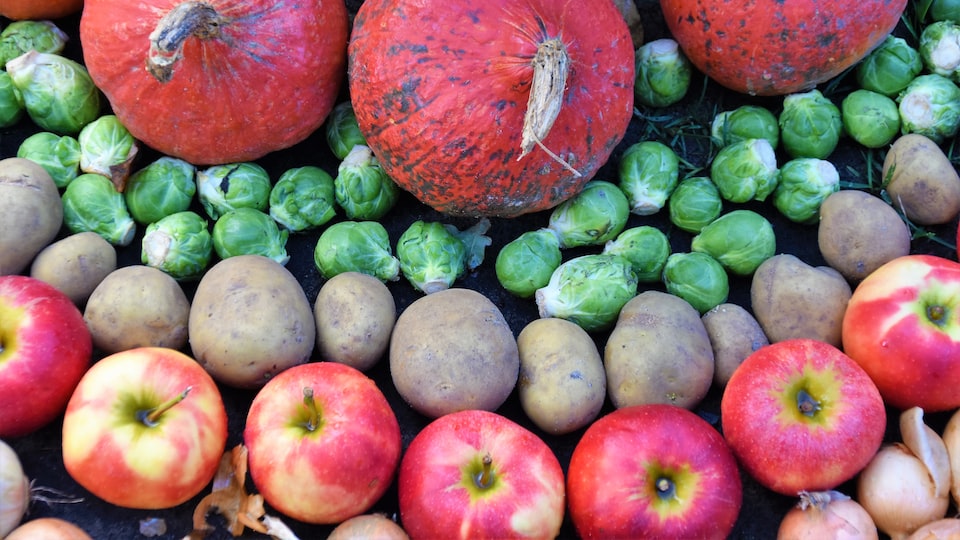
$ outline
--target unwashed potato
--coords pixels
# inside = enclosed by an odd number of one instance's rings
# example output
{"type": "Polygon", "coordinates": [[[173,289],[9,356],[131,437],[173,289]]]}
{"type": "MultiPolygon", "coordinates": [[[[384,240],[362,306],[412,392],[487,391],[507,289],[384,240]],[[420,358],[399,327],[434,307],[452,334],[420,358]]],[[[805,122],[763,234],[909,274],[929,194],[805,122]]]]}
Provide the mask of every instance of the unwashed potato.
{"type": "Polygon", "coordinates": [[[300,284],[290,271],[274,260],[262,255],[238,255],[221,260],[208,269],[197,285],[189,315],[189,343],[195,359],[219,382],[239,388],[260,388],[271,378],[285,369],[309,361],[315,346],[316,328],[312,308],[300,284]]]}
{"type": "Polygon", "coordinates": [[[818,229],[818,245],[825,262],[850,281],[857,283],[885,263],[898,257],[909,254],[911,247],[911,234],[907,225],[896,211],[884,200],[867,192],[858,190],[840,190],[828,196],[821,205],[818,229]]]}
{"type": "Polygon", "coordinates": [[[906,216],[914,223],[922,225],[930,225],[947,223],[956,217],[960,211],[960,176],[944,152],[935,142],[923,135],[916,133],[910,133],[900,136],[895,140],[886,154],[882,169],[885,188],[894,206],[901,209],[906,216]]]}
{"type": "Polygon", "coordinates": [[[324,283],[319,292],[314,305],[314,314],[317,332],[316,342],[322,359],[346,364],[363,371],[372,368],[386,353],[397,316],[394,298],[387,286],[380,280],[370,275],[358,272],[345,272],[336,275],[324,283]]]}
{"type": "Polygon", "coordinates": [[[63,208],[58,189],[47,171],[36,163],[27,159],[14,157],[0,160],[0,275],[18,274],[28,267],[35,256],[55,239],[63,223],[63,208]]]}
{"type": "Polygon", "coordinates": [[[649,289],[639,294],[624,305],[605,345],[603,359],[606,371],[608,395],[616,408],[649,403],[665,403],[691,409],[701,402],[712,384],[714,369],[714,357],[709,337],[699,312],[686,301],[675,295],[649,289]]]}
{"type": "Polygon", "coordinates": [[[797,338],[817,339],[840,348],[842,322],[852,290],[845,278],[836,270],[828,266],[812,266],[791,254],[778,254],[761,263],[754,274],[751,285],[751,302],[753,313],[771,343],[797,338]]]}
{"type": "Polygon", "coordinates": [[[604,403],[606,392],[605,372],[600,353],[592,337],[578,325],[570,321],[557,318],[540,318],[532,321],[523,328],[517,339],[520,361],[518,392],[521,405],[525,413],[539,428],[553,435],[565,434],[587,425],[597,417],[604,403]]]}
{"type": "Polygon", "coordinates": [[[94,345],[105,353],[114,353],[142,346],[150,346],[180,349],[187,344],[188,318],[191,304],[181,286],[169,275],[158,269],[144,265],[134,265],[119,268],[107,275],[91,293],[84,310],[84,319],[91,333],[94,345]]]}
{"type": "Polygon", "coordinates": [[[705,313],[701,318],[709,336],[715,359],[714,382],[719,388],[725,387],[731,375],[747,356],[769,343],[768,339],[760,325],[751,313],[741,306],[729,302],[717,306],[705,313]]]}
{"type": "Polygon", "coordinates": [[[423,415],[434,418],[450,413],[468,409],[495,410],[509,397],[518,380],[520,363],[517,342],[501,311],[493,302],[477,291],[460,288],[451,288],[424,296],[414,301],[399,315],[393,330],[389,350],[389,361],[391,376],[397,391],[408,404],[423,415]]]}
{"type": "Polygon", "coordinates": [[[64,293],[78,306],[83,306],[93,291],[103,279],[117,268],[117,257],[116,248],[96,232],[87,231],[70,235],[47,246],[35,257],[30,269],[30,275],[52,285],[64,293]]]}

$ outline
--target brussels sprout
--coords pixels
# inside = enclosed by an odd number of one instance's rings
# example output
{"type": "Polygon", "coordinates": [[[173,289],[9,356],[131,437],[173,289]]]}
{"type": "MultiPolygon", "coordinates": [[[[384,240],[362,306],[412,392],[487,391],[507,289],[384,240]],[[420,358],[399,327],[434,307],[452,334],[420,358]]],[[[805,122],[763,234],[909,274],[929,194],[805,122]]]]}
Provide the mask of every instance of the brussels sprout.
{"type": "Polygon", "coordinates": [[[112,244],[118,246],[127,246],[132,242],[136,231],[136,224],[130,215],[122,195],[108,178],[102,175],[93,173],[79,174],[68,184],[62,195],[64,223],[71,232],[75,233],[91,231],[96,233],[112,244]]]}
{"type": "Polygon", "coordinates": [[[927,13],[930,21],[940,21],[947,20],[960,23],[960,0],[933,0],[929,4],[927,13]]]}
{"type": "Polygon", "coordinates": [[[33,122],[42,129],[60,134],[76,135],[86,125],[96,119],[100,115],[101,102],[100,91],[94,84],[85,67],[74,61],[57,54],[39,52],[32,50],[7,62],[6,69],[23,98],[26,112],[33,122]]]}
{"type": "Polygon", "coordinates": [[[952,21],[936,21],[924,27],[919,40],[919,52],[922,62],[929,72],[934,73],[950,78],[955,81],[960,77],[960,25],[952,21]]]}
{"type": "Polygon", "coordinates": [[[463,243],[466,250],[465,266],[467,271],[472,271],[481,265],[485,257],[486,248],[492,244],[492,239],[485,234],[489,230],[491,223],[489,219],[484,217],[479,220],[476,224],[462,231],[453,225],[449,224],[442,225],[448,232],[456,237],[463,243]]]}
{"type": "Polygon", "coordinates": [[[336,209],[333,177],[321,168],[314,166],[301,166],[284,171],[272,188],[269,197],[269,213],[280,225],[293,232],[300,232],[322,226],[335,217],[336,209]]]}
{"type": "Polygon", "coordinates": [[[266,213],[255,208],[241,207],[223,213],[213,224],[212,239],[214,250],[221,259],[239,255],[253,254],[265,256],[283,265],[290,261],[286,248],[289,232],[281,229],[277,223],[266,213]]]}
{"type": "Polygon", "coordinates": [[[763,201],[775,190],[778,177],[776,155],[769,141],[765,139],[747,139],[724,146],[718,151],[711,164],[710,177],[717,187],[721,196],[725,200],[736,203],[744,203],[752,200],[763,201]]]}
{"type": "Polygon", "coordinates": [[[336,201],[350,220],[377,220],[394,207],[399,197],[400,190],[382,168],[368,146],[356,144],[340,164],[334,183],[336,201]]]}
{"type": "Polygon", "coordinates": [[[743,276],[751,275],[762,262],[775,254],[776,248],[776,240],[774,231],[770,222],[760,214],[751,210],[737,209],[721,216],[706,226],[691,240],[691,250],[709,255],[716,260],[727,270],[735,274],[743,276]]]}
{"type": "Polygon", "coordinates": [[[332,110],[325,123],[325,132],[326,140],[331,150],[336,157],[341,160],[345,159],[355,145],[366,145],[365,137],[360,130],[352,104],[349,100],[337,104],[332,110]]]}
{"type": "Polygon", "coordinates": [[[442,223],[417,220],[405,230],[397,241],[396,252],[402,274],[415,288],[427,294],[447,289],[464,273],[466,262],[466,249],[462,241],[445,228],[442,223]]]}
{"type": "Polygon", "coordinates": [[[661,210],[679,181],[679,157],[668,145],[655,141],[642,141],[631,145],[624,152],[619,162],[619,186],[630,205],[630,212],[639,215],[652,215],[661,210]]]}
{"type": "Polygon", "coordinates": [[[711,125],[711,135],[715,143],[720,147],[742,140],[763,138],[768,140],[773,148],[778,147],[780,135],[777,117],[767,108],[755,105],[744,105],[732,110],[720,112],[715,116],[711,125]]]}
{"type": "Polygon", "coordinates": [[[699,252],[671,254],[668,258],[663,271],[663,281],[667,292],[685,300],[702,314],[727,301],[729,294],[729,277],[721,264],[708,254],[699,252]]]}
{"type": "Polygon", "coordinates": [[[692,233],[698,233],[706,225],[714,220],[721,214],[723,206],[723,200],[717,186],[709,177],[698,176],[685,179],[680,182],[668,201],[668,210],[671,223],[683,230],[692,233]]]}
{"type": "Polygon", "coordinates": [[[109,114],[99,117],[82,128],[77,138],[79,143],[81,152],[80,161],[80,170],[86,173],[98,173],[113,179],[117,182],[125,183],[128,178],[129,165],[138,151],[136,140],[128,130],[115,115],[109,114]]]}
{"type": "Polygon", "coordinates": [[[196,177],[198,199],[209,217],[215,220],[225,213],[238,208],[251,208],[264,212],[268,210],[269,198],[272,187],[269,175],[263,167],[253,162],[241,162],[237,163],[215,165],[198,171],[196,177]]]}
{"type": "Polygon", "coordinates": [[[601,253],[578,256],[563,263],[552,273],[549,283],[535,292],[535,298],[541,318],[556,317],[574,322],[589,332],[608,329],[614,324],[623,306],[637,294],[638,282],[631,263],[622,256],[601,253]]]}
{"type": "Polygon", "coordinates": [[[638,103],[652,107],[665,107],[680,101],[686,94],[689,88],[693,69],[689,60],[684,54],[675,40],[668,38],[662,38],[642,44],[635,52],[635,97],[638,103]]]}
{"type": "Polygon", "coordinates": [[[25,112],[25,107],[23,98],[18,88],[14,85],[11,76],[5,71],[0,71],[0,128],[9,127],[15,125],[23,116],[25,112]]]}
{"type": "Polygon", "coordinates": [[[960,88],[948,78],[935,74],[927,74],[916,77],[898,97],[898,106],[901,122],[901,133],[917,133],[925,136],[939,144],[946,139],[955,135],[960,127],[960,88]]]}
{"type": "Polygon", "coordinates": [[[834,151],[839,142],[843,127],[840,109],[817,89],[791,94],[784,98],[782,110],[779,117],[782,144],[787,153],[792,157],[803,157],[826,158],[834,151]]]}
{"type": "Polygon", "coordinates": [[[903,38],[890,35],[856,65],[855,71],[856,79],[861,88],[879,93],[893,98],[908,85],[923,69],[922,61],[918,50],[913,47],[903,38]]]}
{"type": "Polygon", "coordinates": [[[847,95],[841,102],[842,121],[845,133],[862,145],[869,148],[877,148],[888,145],[899,132],[901,125],[899,112],[897,105],[893,99],[882,94],[864,89],[858,89],[847,95]]]}
{"type": "Polygon", "coordinates": [[[375,221],[342,221],[327,227],[318,238],[314,254],[314,262],[322,277],[327,279],[344,272],[355,271],[373,276],[384,282],[398,280],[400,273],[400,262],[392,253],[388,233],[383,225],[375,221]]]}
{"type": "Polygon", "coordinates": [[[31,50],[35,50],[39,52],[57,54],[62,52],[68,40],[68,35],[52,22],[48,20],[20,20],[12,22],[0,32],[0,69],[4,66],[7,62],[31,50]]]}
{"type": "Polygon", "coordinates": [[[616,185],[605,181],[593,180],[586,183],[581,192],[554,208],[549,217],[548,226],[558,237],[561,248],[568,248],[603,244],[617,235],[624,229],[630,213],[629,204],[625,195],[616,185]]]}
{"type": "Polygon", "coordinates": [[[212,236],[207,227],[207,221],[193,211],[187,210],[170,214],[148,225],[141,243],[141,262],[149,266],[160,269],[177,280],[191,280],[199,278],[208,266],[214,252],[212,236]]]}
{"type": "Polygon", "coordinates": [[[562,263],[562,255],[558,238],[552,230],[543,228],[537,230],[524,232],[520,236],[503,246],[497,256],[495,263],[495,270],[499,283],[510,293],[521,298],[528,298],[533,296],[536,290],[547,285],[553,272],[562,263]]]}
{"type": "Polygon", "coordinates": [[[670,243],[666,235],[656,227],[645,225],[628,228],[621,232],[616,238],[609,241],[605,244],[602,253],[621,256],[630,262],[638,282],[652,283],[660,280],[663,267],[671,251],[670,243]]]}
{"type": "Polygon", "coordinates": [[[819,221],[819,209],[826,197],[839,190],[839,174],[833,163],[815,158],[796,158],[785,163],[781,169],[778,186],[773,195],[774,206],[786,217],[792,221],[804,224],[813,224],[819,221]]]}
{"type": "Polygon", "coordinates": [[[169,156],[162,156],[131,175],[124,190],[124,195],[127,206],[134,219],[140,224],[150,224],[170,215],[188,210],[192,202],[197,189],[195,177],[197,167],[181,159],[169,156]]]}
{"type": "Polygon", "coordinates": [[[23,158],[31,160],[40,165],[48,172],[58,188],[64,188],[75,178],[80,174],[80,145],[76,138],[69,135],[58,135],[51,132],[41,131],[27,137],[18,148],[17,156],[23,158]]]}

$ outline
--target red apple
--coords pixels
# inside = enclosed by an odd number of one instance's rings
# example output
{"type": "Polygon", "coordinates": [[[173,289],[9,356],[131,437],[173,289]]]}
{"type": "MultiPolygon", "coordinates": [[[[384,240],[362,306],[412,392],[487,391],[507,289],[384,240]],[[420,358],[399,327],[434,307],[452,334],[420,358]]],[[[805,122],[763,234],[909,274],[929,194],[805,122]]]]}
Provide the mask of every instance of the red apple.
{"type": "Polygon", "coordinates": [[[720,433],[702,418],[685,408],[666,404],[647,404],[620,408],[600,418],[588,427],[572,452],[567,475],[568,504],[572,521],[581,538],[680,538],[725,539],[734,527],[742,502],[742,487],[736,460],[720,433]]]}
{"type": "Polygon", "coordinates": [[[927,412],[952,410],[960,407],[960,290],[960,263],[944,258],[928,255],[907,255],[889,261],[871,273],[859,283],[848,303],[842,325],[842,340],[844,352],[856,361],[873,379],[886,403],[901,410],[916,406],[927,412]]]}
{"type": "Polygon", "coordinates": [[[244,433],[244,440],[248,450],[249,471],[254,484],[266,502],[287,516],[308,523],[334,524],[365,512],[386,492],[394,477],[401,453],[401,439],[399,423],[386,398],[373,380],[357,369],[345,364],[330,362],[314,362],[287,368],[266,383],[257,393],[248,412],[244,433]]]}
{"type": "Polygon", "coordinates": [[[886,424],[886,411],[876,385],[858,364],[834,346],[814,339],[797,338],[778,342],[759,349],[747,357],[733,373],[721,397],[721,419],[724,436],[744,469],[761,484],[778,493],[795,497],[802,490],[813,492],[832,489],[853,477],[867,465],[882,443],[886,424]]]}
{"type": "Polygon", "coordinates": [[[96,362],[81,379],[67,406],[62,431],[63,459],[67,471],[79,484],[98,497],[117,506],[142,509],[160,509],[176,506],[195,496],[213,479],[224,451],[227,435],[227,416],[220,392],[213,379],[194,359],[176,350],[156,347],[141,347],[115,353],[96,362]]]}
{"type": "Polygon", "coordinates": [[[11,438],[28,434],[50,423],[62,413],[74,389],[90,365],[92,352],[91,335],[78,308],[66,295],[51,285],[38,279],[19,275],[0,276],[0,438],[11,438]]]}
{"type": "Polygon", "coordinates": [[[472,409],[447,414],[432,421],[413,438],[401,462],[398,480],[398,492],[401,523],[411,538],[449,539],[504,538],[556,538],[564,516],[565,492],[563,471],[556,456],[542,439],[527,429],[497,413],[472,409]]]}

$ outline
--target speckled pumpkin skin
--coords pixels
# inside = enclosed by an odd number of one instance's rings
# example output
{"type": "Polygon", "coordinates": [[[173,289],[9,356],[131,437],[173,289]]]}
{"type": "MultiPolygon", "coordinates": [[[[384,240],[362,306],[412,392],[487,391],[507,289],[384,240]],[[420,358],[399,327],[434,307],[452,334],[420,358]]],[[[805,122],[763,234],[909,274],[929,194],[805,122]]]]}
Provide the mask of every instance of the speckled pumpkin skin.
{"type": "Polygon", "coordinates": [[[606,161],[624,135],[633,112],[634,50],[627,25],[612,2],[589,0],[485,0],[481,2],[450,0],[366,0],[357,13],[348,51],[348,75],[351,97],[360,127],[377,158],[396,183],[432,208],[450,215],[512,217],[553,207],[576,194],[606,161]],[[582,174],[578,177],[538,147],[519,160],[522,128],[533,70],[531,61],[540,42],[559,35],[571,58],[563,106],[543,144],[582,174]]]}
{"type": "Polygon", "coordinates": [[[863,58],[894,29],[906,5],[905,0],[701,0],[661,0],[661,7],[668,27],[686,55],[703,73],[727,88],[750,95],[782,95],[807,90],[837,75],[863,58]]]}

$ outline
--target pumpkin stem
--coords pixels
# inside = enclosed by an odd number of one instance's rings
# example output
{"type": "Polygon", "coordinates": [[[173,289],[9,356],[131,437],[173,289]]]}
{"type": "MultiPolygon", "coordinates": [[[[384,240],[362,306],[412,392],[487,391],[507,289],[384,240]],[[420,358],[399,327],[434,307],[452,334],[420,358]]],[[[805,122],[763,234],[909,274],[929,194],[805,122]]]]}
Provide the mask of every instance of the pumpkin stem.
{"type": "Polygon", "coordinates": [[[538,146],[577,177],[582,175],[568,163],[544,146],[542,141],[549,133],[561,109],[569,68],[570,57],[562,41],[558,38],[550,38],[540,43],[532,62],[533,74],[524,122],[522,130],[521,153],[517,160],[521,159],[533,149],[534,145],[538,146]]]}
{"type": "Polygon", "coordinates": [[[220,34],[220,28],[225,19],[210,4],[200,1],[187,1],[179,4],[163,16],[149,37],[150,41],[150,51],[146,61],[147,70],[161,83],[169,81],[172,77],[174,64],[182,55],[182,49],[186,40],[192,36],[202,39],[217,38],[220,34]]]}

